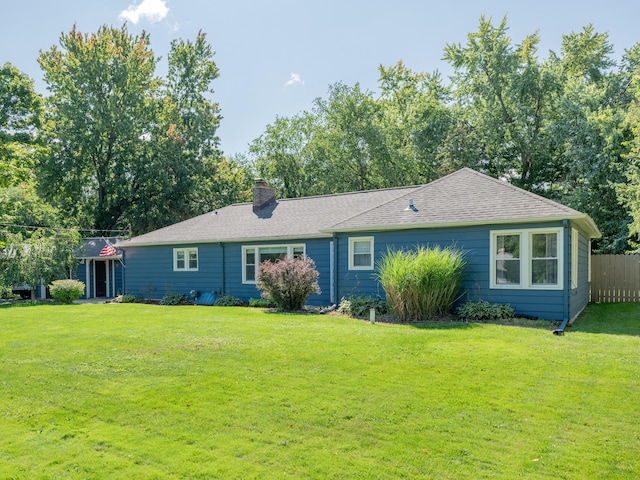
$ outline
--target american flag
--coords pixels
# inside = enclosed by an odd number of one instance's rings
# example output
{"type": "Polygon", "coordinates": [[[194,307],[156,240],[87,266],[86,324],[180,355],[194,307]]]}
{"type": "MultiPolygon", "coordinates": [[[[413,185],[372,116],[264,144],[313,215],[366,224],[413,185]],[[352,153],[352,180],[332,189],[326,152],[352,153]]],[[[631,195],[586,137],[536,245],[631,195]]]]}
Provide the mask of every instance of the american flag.
{"type": "Polygon", "coordinates": [[[102,249],[99,254],[99,256],[111,256],[116,255],[117,252],[115,248],[108,243],[106,243],[104,247],[102,249]]]}

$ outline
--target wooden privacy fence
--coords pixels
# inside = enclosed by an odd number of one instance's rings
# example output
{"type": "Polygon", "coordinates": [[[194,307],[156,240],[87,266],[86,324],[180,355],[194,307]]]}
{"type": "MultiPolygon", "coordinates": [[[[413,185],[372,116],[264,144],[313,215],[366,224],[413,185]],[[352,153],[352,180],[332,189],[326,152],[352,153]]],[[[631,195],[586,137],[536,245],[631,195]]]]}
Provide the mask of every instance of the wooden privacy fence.
{"type": "Polygon", "coordinates": [[[640,255],[591,255],[591,284],[590,301],[598,303],[633,302],[640,302],[640,255]]]}

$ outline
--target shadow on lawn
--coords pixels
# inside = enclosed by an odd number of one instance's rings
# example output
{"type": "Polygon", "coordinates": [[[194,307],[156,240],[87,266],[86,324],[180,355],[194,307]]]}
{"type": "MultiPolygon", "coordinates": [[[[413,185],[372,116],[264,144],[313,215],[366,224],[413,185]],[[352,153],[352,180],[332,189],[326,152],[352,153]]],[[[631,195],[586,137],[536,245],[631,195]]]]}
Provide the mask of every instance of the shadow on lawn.
{"type": "Polygon", "coordinates": [[[587,308],[566,331],[568,332],[577,332],[601,334],[640,336],[640,303],[610,303],[608,304],[589,304],[587,308]]]}

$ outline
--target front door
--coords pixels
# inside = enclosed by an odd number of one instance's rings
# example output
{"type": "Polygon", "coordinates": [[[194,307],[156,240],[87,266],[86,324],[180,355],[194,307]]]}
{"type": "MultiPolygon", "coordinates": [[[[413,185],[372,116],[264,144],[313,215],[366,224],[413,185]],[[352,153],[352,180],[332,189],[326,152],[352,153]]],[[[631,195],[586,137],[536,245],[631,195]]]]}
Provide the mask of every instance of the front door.
{"type": "Polygon", "coordinates": [[[106,269],[107,261],[95,261],[95,297],[107,297],[107,280],[106,269]]]}

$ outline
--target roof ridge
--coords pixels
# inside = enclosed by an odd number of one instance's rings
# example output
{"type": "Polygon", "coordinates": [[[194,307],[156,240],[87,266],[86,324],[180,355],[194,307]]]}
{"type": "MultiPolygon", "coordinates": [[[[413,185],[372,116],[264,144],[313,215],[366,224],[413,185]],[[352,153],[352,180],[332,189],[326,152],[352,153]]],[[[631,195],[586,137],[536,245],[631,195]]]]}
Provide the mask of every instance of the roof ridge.
{"type": "MultiPolygon", "coordinates": [[[[392,202],[394,202],[407,195],[404,191],[403,193],[394,198],[382,203],[376,205],[368,209],[364,210],[349,217],[343,219],[338,222],[333,224],[330,228],[333,228],[340,224],[348,221],[356,217],[367,213],[371,211],[379,208],[392,202]]],[[[452,172],[428,183],[405,187],[406,188],[413,188],[412,194],[413,193],[420,191],[431,185],[435,184],[448,177],[465,169],[473,171],[473,170],[466,167],[454,172],[452,172]]],[[[397,188],[398,190],[401,188],[397,188]]]]}
{"type": "MultiPolygon", "coordinates": [[[[294,197],[276,198],[276,202],[284,202],[305,200],[309,199],[324,198],[354,195],[388,191],[397,190],[404,190],[415,189],[425,185],[423,184],[418,184],[416,185],[407,185],[395,187],[374,188],[366,190],[360,190],[344,192],[338,192],[326,194],[322,194],[299,197],[294,197]]],[[[221,207],[202,214],[203,215],[228,207],[235,206],[252,205],[252,202],[235,202],[221,207]]]]}
{"type": "Polygon", "coordinates": [[[277,199],[279,201],[287,201],[302,200],[320,198],[325,198],[342,196],[363,194],[388,191],[397,190],[402,190],[415,189],[421,186],[420,184],[416,185],[409,185],[397,187],[388,187],[376,189],[362,190],[353,191],[347,192],[339,192],[327,194],[314,195],[302,197],[285,198],[277,199]]]}

